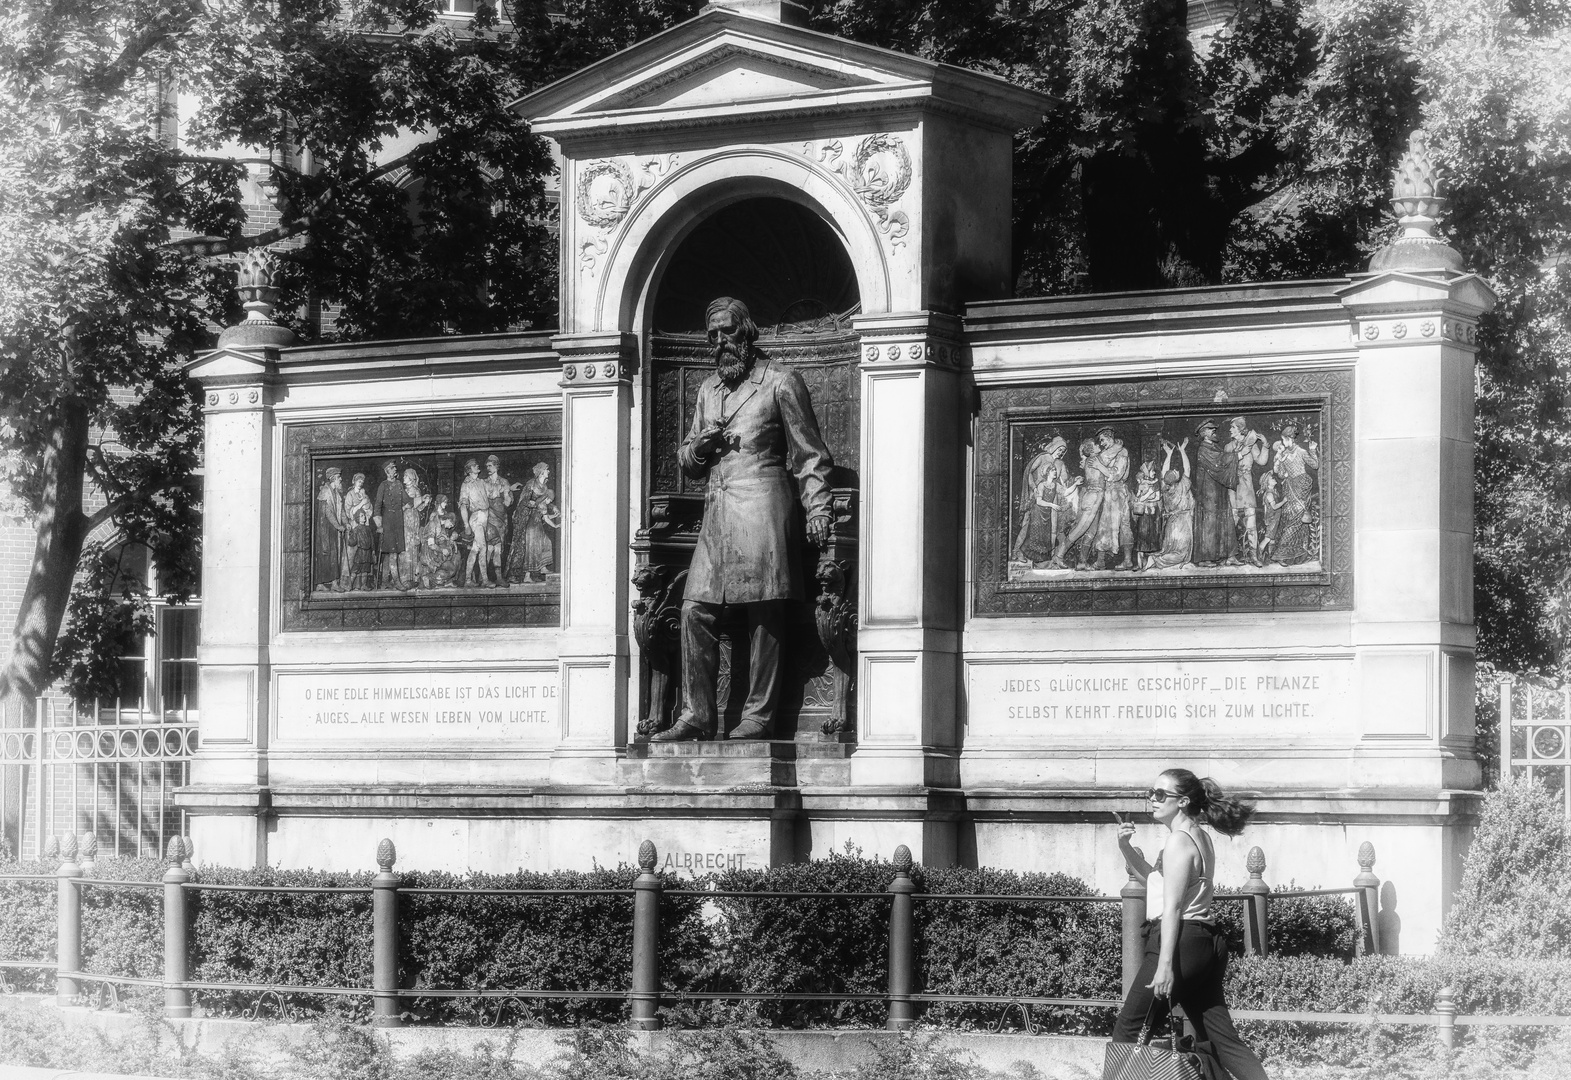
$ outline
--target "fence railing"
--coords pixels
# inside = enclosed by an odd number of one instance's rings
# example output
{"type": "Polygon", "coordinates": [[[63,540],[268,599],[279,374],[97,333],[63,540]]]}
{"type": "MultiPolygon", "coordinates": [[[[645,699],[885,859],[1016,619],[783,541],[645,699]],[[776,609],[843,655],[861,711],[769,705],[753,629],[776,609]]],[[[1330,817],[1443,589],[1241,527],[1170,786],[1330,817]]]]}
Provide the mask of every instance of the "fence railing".
{"type": "MultiPolygon", "coordinates": [[[[916,982],[916,905],[954,902],[1119,904],[1122,912],[1123,993],[1127,993],[1143,958],[1147,895],[1144,882],[1131,871],[1119,896],[920,893],[912,877],[913,859],[906,845],[895,849],[893,878],[884,892],[797,892],[671,888],[655,871],[658,861],[654,843],[645,840],[638,854],[639,872],[627,889],[406,888],[399,885],[393,841],[384,838],[376,850],[377,874],[364,886],[290,886],[205,883],[194,879],[190,845],[179,836],[169,842],[166,871],[159,883],[96,879],[96,841],[92,834],[53,839],[49,846],[62,859],[54,875],[2,875],[0,885],[54,883],[57,895],[55,960],[0,960],[0,983],[8,970],[54,971],[57,1002],[64,1007],[92,1000],[83,985],[162,987],[165,1017],[190,1019],[194,992],[247,992],[257,996],[256,1014],[269,997],[285,1012],[284,995],[369,996],[375,1027],[401,1027],[407,1000],[425,998],[626,1000],[633,1029],[659,1029],[661,1004],[687,1000],[884,1001],[887,1029],[902,1032],[915,1026],[920,1005],[931,1003],[996,1004],[1020,1008],[1028,1030],[1034,1031],[1028,1006],[1117,1008],[1122,1002],[1110,999],[946,994],[919,991],[916,982]],[[622,896],[632,901],[631,983],[626,990],[399,987],[399,895],[508,896],[622,896]],[[827,899],[887,902],[887,984],[884,993],[798,993],[661,989],[658,930],[665,899],[827,899]],[[369,986],[286,985],[190,980],[189,901],[192,892],[205,891],[370,895],[373,968],[369,986]],[[162,980],[82,971],[82,893],[87,889],[161,889],[164,936],[162,980]]],[[[1380,882],[1373,872],[1375,850],[1367,841],[1358,852],[1359,872],[1350,888],[1271,891],[1262,878],[1266,860],[1258,847],[1250,850],[1246,865],[1250,878],[1238,894],[1217,894],[1216,901],[1244,903],[1245,948],[1250,955],[1270,952],[1270,910],[1277,900],[1342,894],[1354,898],[1360,955],[1376,953],[1380,946],[1376,904],[1380,882]]],[[[1429,1014],[1336,1013],[1271,1010],[1233,1010],[1238,1019],[1327,1024],[1376,1023],[1435,1027],[1442,1044],[1452,1046],[1458,1026],[1571,1026],[1571,1017],[1459,1015],[1452,988],[1442,988],[1429,1014]]]]}
{"type": "Polygon", "coordinates": [[[197,714],[183,706],[159,711],[132,710],[116,704],[80,712],[70,700],[42,697],[36,700],[31,727],[0,727],[0,806],[10,818],[0,838],[10,843],[18,857],[44,857],[47,837],[68,830],[93,832],[102,847],[115,855],[158,856],[172,836],[185,833],[186,812],[176,807],[171,793],[189,781],[189,763],[198,742],[197,714]]]}
{"type": "Polygon", "coordinates": [[[1503,779],[1522,772],[1547,782],[1561,796],[1566,814],[1571,817],[1571,684],[1557,687],[1540,685],[1526,681],[1519,684],[1514,676],[1505,674],[1499,680],[1500,708],[1499,740],[1500,775],[1503,779]]]}

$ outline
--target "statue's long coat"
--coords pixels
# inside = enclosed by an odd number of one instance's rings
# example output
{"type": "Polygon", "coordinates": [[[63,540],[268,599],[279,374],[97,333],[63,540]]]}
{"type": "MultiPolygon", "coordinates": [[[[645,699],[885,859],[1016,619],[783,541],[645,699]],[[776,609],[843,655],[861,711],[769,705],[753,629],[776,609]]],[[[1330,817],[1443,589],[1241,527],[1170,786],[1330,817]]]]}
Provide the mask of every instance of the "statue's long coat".
{"type": "Polygon", "coordinates": [[[801,597],[802,593],[795,549],[798,541],[793,502],[793,475],[807,516],[829,515],[831,458],[820,433],[805,383],[796,371],[758,355],[749,376],[729,392],[717,374],[711,374],[700,387],[689,433],[678,453],[683,472],[696,480],[708,476],[704,519],[684,591],[686,600],[729,604],[801,597]],[[700,434],[721,421],[730,437],[724,449],[701,461],[692,449],[700,434]]]}

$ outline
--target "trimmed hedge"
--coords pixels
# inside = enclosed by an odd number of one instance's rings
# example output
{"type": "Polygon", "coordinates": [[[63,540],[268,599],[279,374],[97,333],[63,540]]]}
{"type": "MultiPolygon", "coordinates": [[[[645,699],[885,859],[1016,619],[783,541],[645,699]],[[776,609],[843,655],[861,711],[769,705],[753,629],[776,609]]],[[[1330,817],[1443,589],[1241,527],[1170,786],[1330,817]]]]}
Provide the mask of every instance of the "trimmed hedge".
{"type": "MultiPolygon", "coordinates": [[[[400,986],[406,989],[515,988],[625,991],[630,981],[632,901],[630,896],[472,897],[405,895],[399,904],[400,986]]],[[[303,894],[194,890],[190,895],[190,969],[193,982],[370,987],[372,964],[370,893],[303,894]]],[[[83,971],[146,978],[160,978],[164,958],[161,890],[88,887],[83,892],[83,971]]],[[[625,1019],[624,1000],[404,999],[412,1019],[440,1022],[571,1023],[625,1019]]],[[[0,888],[0,959],[52,959],[55,953],[55,893],[53,884],[10,883],[0,888]]],[[[636,868],[585,872],[450,875],[418,872],[400,874],[401,885],[412,888],[630,889],[636,868]]],[[[695,902],[672,898],[662,906],[661,963],[667,989],[675,990],[710,946],[695,902]]],[[[195,879],[208,884],[369,888],[372,874],[203,867],[195,879]]],[[[354,1020],[370,1018],[370,997],[290,994],[289,1007],[354,1020]]],[[[165,867],[155,860],[100,860],[94,876],[106,880],[157,882],[165,867]]],[[[257,994],[246,991],[202,991],[197,1000],[212,1015],[238,1015],[256,1006],[257,994]]],[[[7,873],[39,873],[40,866],[11,865],[7,873]]],[[[136,996],[137,988],[124,988],[121,996],[136,996]]]]}
{"type": "MultiPolygon", "coordinates": [[[[824,860],[763,870],[735,870],[698,879],[670,880],[662,908],[661,975],[666,991],[883,994],[887,978],[887,887],[896,874],[891,862],[837,853],[824,860]],[[819,894],[805,899],[679,896],[705,887],[742,892],[792,891],[819,894]],[[845,893],[880,893],[870,900],[835,896],[845,893]]],[[[408,988],[511,988],[624,991],[630,983],[631,897],[402,896],[399,900],[401,986],[408,988]]],[[[915,900],[919,989],[936,994],[1116,999],[1120,994],[1120,911],[1116,902],[919,900],[915,900]]],[[[191,978],[211,982],[369,987],[371,968],[370,894],[277,894],[196,890],[192,893],[191,978]]],[[[1238,1007],[1364,1011],[1378,997],[1382,1012],[1429,1012],[1440,962],[1375,958],[1349,963],[1356,924],[1347,897],[1276,899],[1271,907],[1273,957],[1234,959],[1228,985],[1238,1007]]],[[[84,891],[84,967],[88,971],[156,978],[162,970],[162,897],[157,889],[89,888],[84,891]]],[[[407,999],[410,1019],[429,1022],[574,1024],[625,1019],[623,1000],[407,999]]],[[[796,1002],[777,1000],[724,1004],[671,999],[664,1012],[672,1025],[735,1023],[786,1026],[883,1024],[884,1002],[796,1002]]],[[[51,959],[54,953],[54,887],[16,883],[0,887],[0,958],[51,959]]],[[[912,879],[923,894],[1091,895],[1085,883],[1064,875],[915,867],[912,879]]],[[[1565,998],[1548,996],[1536,968],[1477,961],[1477,966],[1444,968],[1485,1012],[1525,1003],[1538,1012],[1569,1012],[1565,998]]],[[[399,881],[409,888],[629,889],[636,870],[625,867],[587,872],[485,874],[403,873],[399,881]]],[[[369,886],[371,874],[203,868],[197,876],[206,884],[369,886]]],[[[1297,1053],[1348,1044],[1358,1027],[1307,1032],[1276,1023],[1254,1026],[1264,1044],[1297,1053]]],[[[923,1009],[927,1022],[963,1028],[1023,1021],[1018,1008],[944,1002],[923,1009]]],[[[1049,1031],[1104,1035],[1113,1019],[1109,1008],[1033,1008],[1030,1018],[1049,1031]]],[[[369,1016],[369,997],[290,996],[291,1007],[353,1019],[369,1016]]],[[[105,879],[157,881],[164,869],[156,860],[104,860],[96,874],[105,879]]],[[[204,992],[198,998],[209,1013],[233,1016],[255,1005],[254,993],[204,992]]],[[[1219,903],[1222,927],[1241,951],[1241,903],[1219,903]]],[[[40,867],[11,864],[6,872],[37,872],[40,867]]]]}
{"type": "MultiPolygon", "coordinates": [[[[1300,1010],[1351,1013],[1426,1014],[1433,1010],[1438,989],[1450,985],[1460,1014],[1571,1015],[1571,962],[1464,957],[1369,957],[1346,964],[1320,957],[1273,957],[1230,960],[1226,996],[1234,1009],[1300,1010]]],[[[1370,1060],[1371,1046],[1392,1050],[1429,1045],[1437,1039],[1432,1028],[1419,1026],[1298,1024],[1270,1021],[1241,1021],[1239,1031],[1262,1055],[1352,1065],[1370,1060]]],[[[1527,1051],[1555,1037],[1554,1028],[1467,1028],[1465,1038],[1470,1042],[1493,1042],[1527,1051]]]]}

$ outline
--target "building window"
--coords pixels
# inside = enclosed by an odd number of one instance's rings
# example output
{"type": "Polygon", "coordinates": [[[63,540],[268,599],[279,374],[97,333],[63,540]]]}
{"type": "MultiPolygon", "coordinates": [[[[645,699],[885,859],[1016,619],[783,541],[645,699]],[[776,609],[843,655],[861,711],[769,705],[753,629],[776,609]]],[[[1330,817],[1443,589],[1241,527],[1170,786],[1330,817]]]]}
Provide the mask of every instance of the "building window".
{"type": "Polygon", "coordinates": [[[199,635],[199,609],[195,607],[166,605],[158,608],[158,630],[154,644],[159,672],[157,692],[162,717],[172,720],[197,711],[199,696],[197,648],[199,635]]]}
{"type": "Polygon", "coordinates": [[[438,9],[443,15],[458,16],[472,16],[475,12],[475,0],[437,0],[438,9]]]}

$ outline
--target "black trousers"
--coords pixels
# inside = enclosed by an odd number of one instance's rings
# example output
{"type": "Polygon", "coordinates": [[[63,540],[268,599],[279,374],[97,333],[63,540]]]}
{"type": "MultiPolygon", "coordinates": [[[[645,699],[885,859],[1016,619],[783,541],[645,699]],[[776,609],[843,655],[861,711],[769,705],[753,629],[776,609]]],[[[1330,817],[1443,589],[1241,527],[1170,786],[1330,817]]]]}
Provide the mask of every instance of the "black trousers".
{"type": "MultiPolygon", "coordinates": [[[[1152,1025],[1165,1024],[1171,1002],[1182,1006],[1195,1031],[1197,1041],[1209,1041],[1222,1065],[1237,1080],[1268,1080],[1260,1058],[1240,1040],[1222,995],[1227,956],[1226,942],[1209,924],[1186,922],[1181,925],[1173,962],[1174,978],[1171,1000],[1158,1000],[1152,1025]]],[[[1160,955],[1161,921],[1153,920],[1145,925],[1145,951],[1140,970],[1115,1022],[1112,1042],[1134,1043],[1155,997],[1149,986],[1155,975],[1160,955]]]]}

